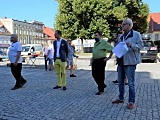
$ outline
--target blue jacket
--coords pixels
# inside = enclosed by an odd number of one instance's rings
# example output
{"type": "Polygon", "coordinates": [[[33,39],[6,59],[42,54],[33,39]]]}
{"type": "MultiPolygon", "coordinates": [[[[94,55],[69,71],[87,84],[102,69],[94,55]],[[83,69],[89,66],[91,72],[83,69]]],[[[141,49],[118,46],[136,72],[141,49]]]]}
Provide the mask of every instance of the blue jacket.
{"type": "MultiPolygon", "coordinates": [[[[68,45],[67,41],[66,41],[62,39],[61,42],[60,49],[59,50],[60,58],[62,62],[66,62],[67,61],[68,53],[68,45]]],[[[55,40],[53,44],[54,48],[54,62],[56,60],[57,46],[57,40],[55,40]]]]}
{"type": "MultiPolygon", "coordinates": [[[[131,29],[130,33],[124,41],[125,42],[130,42],[132,44],[131,47],[128,47],[129,49],[125,55],[123,57],[123,65],[136,65],[140,63],[141,63],[141,56],[140,51],[143,47],[143,43],[142,38],[139,32],[132,30],[131,29]]],[[[119,38],[118,43],[123,41],[123,38],[124,34],[122,34],[119,38]]]]}

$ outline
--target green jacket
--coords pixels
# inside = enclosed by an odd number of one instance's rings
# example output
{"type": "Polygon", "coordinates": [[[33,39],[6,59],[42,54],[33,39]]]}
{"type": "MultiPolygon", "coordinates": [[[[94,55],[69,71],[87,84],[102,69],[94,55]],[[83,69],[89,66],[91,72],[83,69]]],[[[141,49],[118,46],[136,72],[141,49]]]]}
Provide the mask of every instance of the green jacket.
{"type": "Polygon", "coordinates": [[[106,57],[106,53],[112,51],[113,47],[105,40],[104,39],[100,39],[100,41],[96,43],[95,41],[92,54],[92,58],[94,59],[98,59],[101,58],[106,57]]]}

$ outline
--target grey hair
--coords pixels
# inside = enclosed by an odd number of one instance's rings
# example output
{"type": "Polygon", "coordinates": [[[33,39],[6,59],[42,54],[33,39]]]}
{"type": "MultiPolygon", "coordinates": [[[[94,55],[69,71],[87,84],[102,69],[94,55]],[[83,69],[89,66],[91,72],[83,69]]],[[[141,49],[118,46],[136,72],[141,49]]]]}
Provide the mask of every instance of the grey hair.
{"type": "Polygon", "coordinates": [[[131,28],[133,27],[133,23],[131,19],[130,18],[126,18],[124,21],[129,24],[130,24],[131,28]]]}

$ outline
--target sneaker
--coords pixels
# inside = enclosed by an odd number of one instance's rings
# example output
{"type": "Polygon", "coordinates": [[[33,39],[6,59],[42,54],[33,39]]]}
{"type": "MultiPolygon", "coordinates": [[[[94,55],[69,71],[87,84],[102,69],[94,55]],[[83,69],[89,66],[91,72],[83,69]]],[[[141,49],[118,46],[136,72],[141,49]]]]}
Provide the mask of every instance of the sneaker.
{"type": "Polygon", "coordinates": [[[128,83],[125,83],[125,85],[128,85],[128,83]]]}
{"type": "Polygon", "coordinates": [[[100,91],[95,94],[97,95],[101,95],[105,92],[100,92],[100,91]]]}
{"type": "Polygon", "coordinates": [[[114,80],[116,81],[111,81],[116,84],[118,83],[118,80],[114,80]]]}
{"type": "Polygon", "coordinates": [[[28,81],[24,80],[21,84],[23,87],[24,85],[24,84],[28,81]]]}
{"type": "Polygon", "coordinates": [[[71,73],[70,77],[76,77],[76,75],[72,74],[71,73]]]}
{"type": "Polygon", "coordinates": [[[14,86],[11,90],[15,90],[21,88],[21,86],[17,87],[18,86],[14,86]]]}
{"type": "Polygon", "coordinates": [[[66,89],[65,85],[63,88],[64,92],[66,89]]]}
{"type": "Polygon", "coordinates": [[[108,85],[104,84],[104,88],[108,87],[106,86],[108,85]]]}
{"type": "Polygon", "coordinates": [[[121,100],[117,99],[113,101],[112,104],[115,104],[124,103],[124,100],[121,100]]]}
{"type": "Polygon", "coordinates": [[[57,89],[62,87],[60,86],[57,86],[53,87],[53,89],[57,89]]]}
{"type": "Polygon", "coordinates": [[[133,103],[129,103],[129,105],[128,103],[126,107],[129,109],[133,109],[134,108],[134,104],[133,103]]]}
{"type": "MultiPolygon", "coordinates": [[[[113,84],[118,84],[118,80],[116,80],[111,82],[115,83],[113,84]]],[[[125,83],[125,85],[128,85],[128,83],[125,83]]]]}

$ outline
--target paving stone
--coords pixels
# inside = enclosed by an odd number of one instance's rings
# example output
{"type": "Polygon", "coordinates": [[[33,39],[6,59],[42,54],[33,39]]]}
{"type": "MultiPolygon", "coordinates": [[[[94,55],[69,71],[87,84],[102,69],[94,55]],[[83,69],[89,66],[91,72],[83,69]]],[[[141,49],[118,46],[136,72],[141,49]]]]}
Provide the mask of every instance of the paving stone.
{"type": "Polygon", "coordinates": [[[66,92],[61,89],[53,90],[53,87],[57,85],[57,79],[55,71],[45,71],[42,65],[35,68],[31,68],[24,66],[22,69],[22,75],[27,79],[27,83],[23,88],[13,91],[9,90],[15,85],[15,81],[10,71],[10,68],[0,64],[0,115],[0,120],[141,120],[160,120],[160,72],[159,74],[160,63],[143,63],[137,66],[136,74],[135,76],[136,80],[135,84],[136,90],[136,96],[135,109],[131,110],[126,109],[126,105],[128,101],[128,86],[125,87],[125,100],[124,104],[113,105],[112,101],[118,98],[118,86],[111,82],[117,78],[116,66],[115,66],[113,61],[107,62],[106,71],[106,77],[105,82],[107,86],[105,90],[105,94],[98,96],[94,95],[98,91],[97,86],[91,75],[91,68],[88,63],[89,63],[88,59],[77,59],[78,69],[74,71],[77,76],[78,77],[72,78],[69,77],[69,72],[67,69],[67,88],[66,92]]]}

